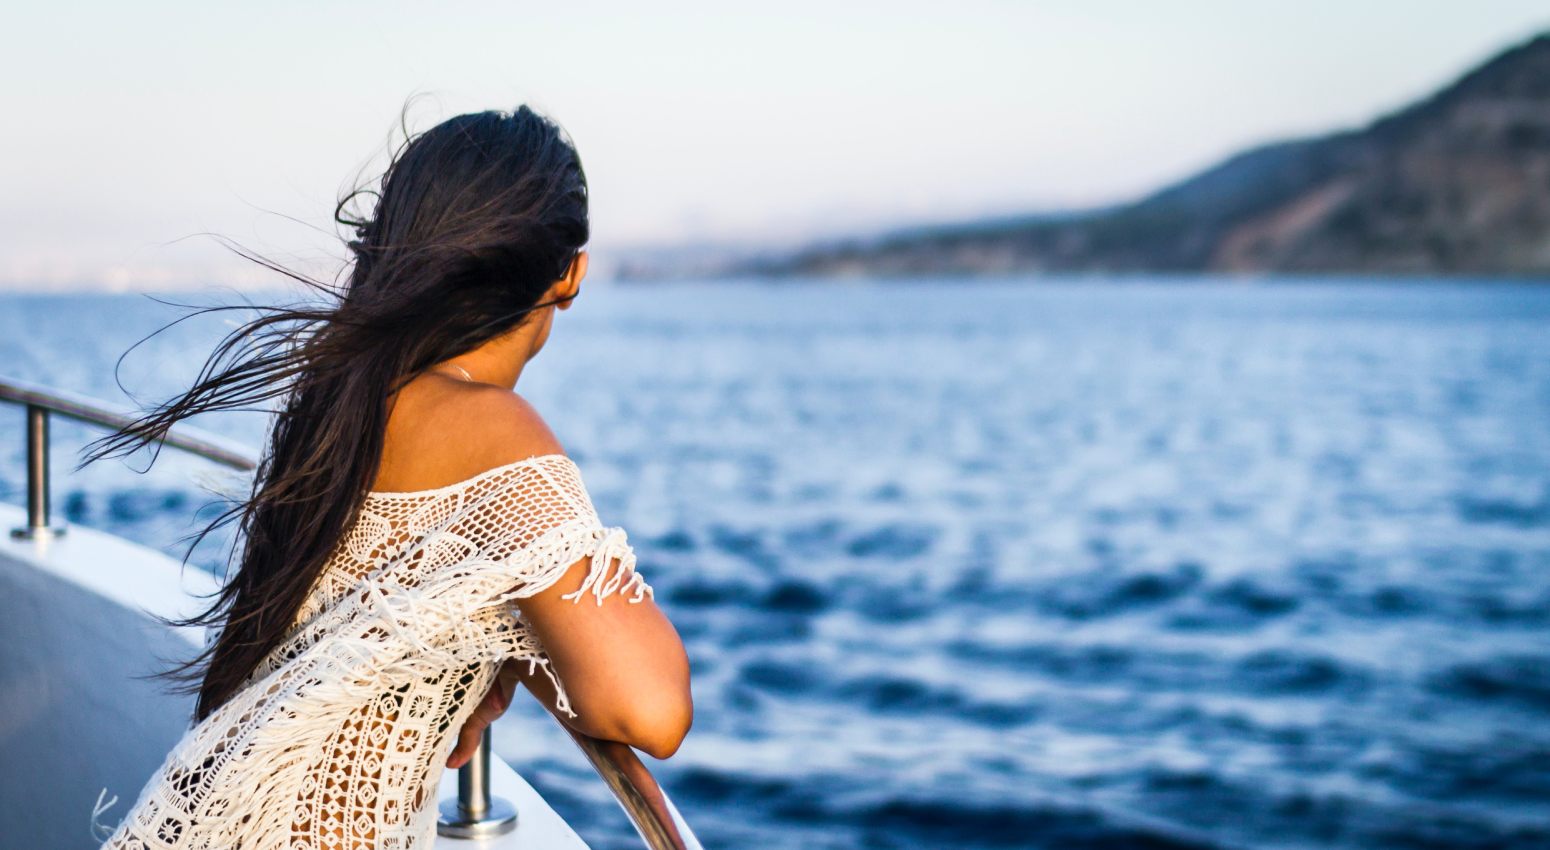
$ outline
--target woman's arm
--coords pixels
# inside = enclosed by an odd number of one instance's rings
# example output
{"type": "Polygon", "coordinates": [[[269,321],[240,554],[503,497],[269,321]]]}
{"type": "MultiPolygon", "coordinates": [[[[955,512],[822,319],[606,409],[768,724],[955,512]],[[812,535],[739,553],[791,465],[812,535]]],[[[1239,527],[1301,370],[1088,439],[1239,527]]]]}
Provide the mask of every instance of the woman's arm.
{"type": "MultiPolygon", "coordinates": [[[[519,683],[557,720],[582,734],[607,740],[618,740],[602,734],[607,729],[595,729],[581,717],[569,718],[558,705],[561,696],[547,672],[523,658],[510,658],[502,664],[496,679],[482,700],[457,734],[457,745],[446,760],[447,768],[461,768],[472,758],[486,727],[495,722],[511,705],[519,683]]],[[[657,758],[668,758],[677,748],[677,742],[651,749],[641,749],[657,758]]]]}
{"type": "Polygon", "coordinates": [[[560,722],[591,737],[624,743],[655,758],[669,758],[682,745],[694,718],[687,653],[676,629],[648,595],[634,603],[617,594],[604,597],[600,606],[583,598],[580,603],[559,598],[580,586],[592,559],[588,556],[574,563],[564,577],[538,595],[517,601],[546,648],[555,675],[566,684],[566,694],[578,717],[567,717],[558,705],[558,693],[549,674],[525,658],[511,658],[503,662],[494,682],[457,735],[457,745],[445,765],[458,769],[472,756],[482,734],[510,705],[519,681],[560,722]]]}
{"type": "MultiPolygon", "coordinates": [[[[588,593],[576,601],[560,598],[580,587],[590,565],[590,558],[574,563],[565,576],[536,596],[516,600],[526,619],[535,629],[578,717],[565,719],[569,726],[596,738],[623,742],[661,760],[676,752],[692,723],[693,712],[688,659],[678,632],[649,595],[633,603],[626,595],[606,595],[600,604],[588,593]]],[[[554,686],[541,670],[528,675],[526,663],[521,665],[522,680],[545,707],[555,712],[554,686]]],[[[617,558],[609,569],[618,570],[617,558]]]]}

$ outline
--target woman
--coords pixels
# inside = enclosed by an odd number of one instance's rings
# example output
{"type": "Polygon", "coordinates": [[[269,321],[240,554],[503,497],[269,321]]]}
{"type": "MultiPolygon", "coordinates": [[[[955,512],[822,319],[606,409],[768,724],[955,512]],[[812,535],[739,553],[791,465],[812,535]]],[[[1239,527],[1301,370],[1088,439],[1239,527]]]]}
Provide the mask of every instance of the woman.
{"type": "Polygon", "coordinates": [[[171,424],[197,413],[281,400],[250,497],[205,528],[239,516],[241,557],[209,611],[179,623],[220,627],[202,654],[168,674],[199,694],[192,724],[103,846],[354,850],[429,846],[435,832],[437,787],[444,765],[461,766],[520,683],[572,728],[667,758],[677,749],[692,721],[688,665],[681,641],[639,573],[623,530],[600,523],[575,465],[533,407],[513,390],[525,366],[545,346],[556,312],[573,304],[587,269],[587,186],[576,150],[558,126],[525,107],[457,116],[406,142],[384,173],[373,214],[360,220],[344,215],[358,191],[341,200],[337,218],[357,231],[348,283],[338,290],[244,254],[326,293],[323,306],[269,307],[221,341],[191,390],[89,448],[87,462],[154,442],[171,424]]]}

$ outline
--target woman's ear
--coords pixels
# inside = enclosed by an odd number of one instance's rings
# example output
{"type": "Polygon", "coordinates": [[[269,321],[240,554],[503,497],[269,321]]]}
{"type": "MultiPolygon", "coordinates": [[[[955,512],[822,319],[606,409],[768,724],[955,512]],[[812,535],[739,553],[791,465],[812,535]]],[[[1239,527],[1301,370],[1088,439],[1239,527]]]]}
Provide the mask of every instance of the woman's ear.
{"type": "Polygon", "coordinates": [[[565,276],[560,283],[562,289],[558,296],[568,298],[557,305],[560,310],[567,309],[574,303],[574,297],[579,291],[580,284],[586,273],[588,262],[588,252],[582,249],[573,260],[565,276]]]}

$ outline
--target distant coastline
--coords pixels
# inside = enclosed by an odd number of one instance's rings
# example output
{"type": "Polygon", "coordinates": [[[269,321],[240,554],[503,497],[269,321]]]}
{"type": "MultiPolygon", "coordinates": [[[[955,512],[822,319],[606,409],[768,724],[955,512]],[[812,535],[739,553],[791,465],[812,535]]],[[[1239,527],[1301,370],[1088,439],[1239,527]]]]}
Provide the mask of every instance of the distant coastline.
{"type": "Polygon", "coordinates": [[[1009,216],[895,230],[878,236],[842,238],[791,249],[703,253],[664,251],[625,257],[615,269],[618,280],[641,281],[694,277],[825,278],[1119,274],[1220,275],[1225,277],[1362,275],[1401,278],[1507,278],[1550,281],[1550,37],[1549,32],[1505,51],[1431,96],[1360,128],[1257,147],[1132,203],[1085,212],[1009,216]]]}

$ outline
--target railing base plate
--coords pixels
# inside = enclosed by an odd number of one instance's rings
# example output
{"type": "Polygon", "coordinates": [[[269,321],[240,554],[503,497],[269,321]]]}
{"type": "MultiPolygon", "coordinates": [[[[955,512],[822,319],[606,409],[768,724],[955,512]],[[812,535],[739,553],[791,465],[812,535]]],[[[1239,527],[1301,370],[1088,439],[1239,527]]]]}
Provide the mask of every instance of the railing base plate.
{"type": "Polygon", "coordinates": [[[52,525],[48,526],[26,526],[11,528],[10,536],[17,539],[52,539],[66,534],[67,526],[52,525]]]}
{"type": "Polygon", "coordinates": [[[467,838],[483,838],[506,834],[517,827],[517,813],[511,804],[500,798],[492,798],[488,809],[482,817],[472,818],[461,807],[457,798],[453,797],[442,800],[439,805],[440,816],[437,825],[438,834],[446,837],[467,838]]]}

